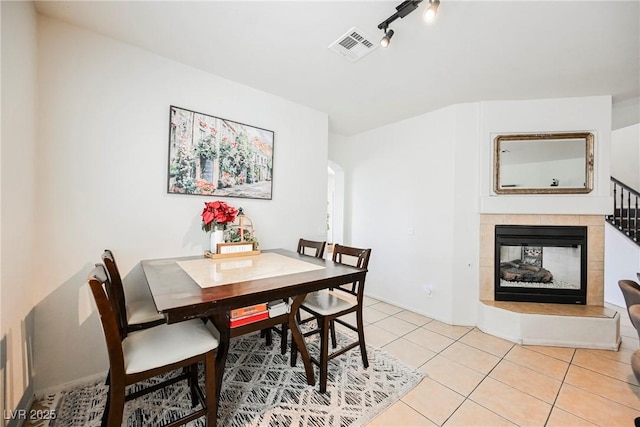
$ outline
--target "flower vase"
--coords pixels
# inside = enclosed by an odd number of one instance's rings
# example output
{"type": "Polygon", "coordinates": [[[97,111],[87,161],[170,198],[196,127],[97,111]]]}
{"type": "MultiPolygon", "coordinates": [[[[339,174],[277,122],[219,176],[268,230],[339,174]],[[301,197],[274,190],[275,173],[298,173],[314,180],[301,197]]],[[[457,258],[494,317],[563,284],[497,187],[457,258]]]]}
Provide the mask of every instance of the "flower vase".
{"type": "Polygon", "coordinates": [[[216,254],[217,252],[217,244],[220,243],[224,243],[224,232],[222,228],[223,227],[215,226],[212,230],[210,234],[210,249],[211,253],[216,254]]]}

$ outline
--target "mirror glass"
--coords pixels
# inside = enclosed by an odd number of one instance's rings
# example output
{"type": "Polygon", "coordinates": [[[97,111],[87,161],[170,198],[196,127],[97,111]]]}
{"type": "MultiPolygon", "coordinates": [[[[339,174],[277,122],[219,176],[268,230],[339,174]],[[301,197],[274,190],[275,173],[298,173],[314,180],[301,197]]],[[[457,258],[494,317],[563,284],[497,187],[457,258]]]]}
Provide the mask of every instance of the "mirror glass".
{"type": "Polygon", "coordinates": [[[498,194],[589,193],[593,187],[593,134],[587,133],[543,134],[499,135],[495,140],[494,169],[494,191],[498,194]]]}

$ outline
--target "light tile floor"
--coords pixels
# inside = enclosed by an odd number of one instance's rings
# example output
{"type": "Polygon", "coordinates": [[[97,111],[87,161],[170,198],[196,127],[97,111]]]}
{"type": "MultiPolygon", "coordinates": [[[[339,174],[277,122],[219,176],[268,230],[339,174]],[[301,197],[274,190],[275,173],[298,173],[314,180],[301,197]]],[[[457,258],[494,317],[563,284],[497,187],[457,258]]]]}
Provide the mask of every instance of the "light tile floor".
{"type": "MultiPolygon", "coordinates": [[[[484,333],[476,328],[451,326],[371,298],[366,298],[364,316],[367,343],[382,348],[404,362],[425,372],[425,378],[401,399],[369,423],[367,427],[460,426],[538,426],[561,427],[580,426],[633,427],[635,418],[640,416],[640,386],[633,375],[630,365],[631,353],[639,348],[638,335],[629,320],[626,309],[609,305],[621,314],[622,345],[618,352],[611,351],[519,345],[484,333]]],[[[26,422],[25,427],[37,425],[26,422]]]]}
{"type": "Polygon", "coordinates": [[[414,389],[368,424],[369,427],[416,426],[633,426],[635,417],[640,417],[640,385],[633,375],[630,365],[631,354],[639,347],[638,335],[629,320],[626,309],[607,305],[621,313],[622,346],[617,352],[612,351],[520,345],[486,334],[476,328],[452,326],[367,297],[364,315],[367,343],[382,348],[404,362],[425,372],[425,378],[414,389]]]}

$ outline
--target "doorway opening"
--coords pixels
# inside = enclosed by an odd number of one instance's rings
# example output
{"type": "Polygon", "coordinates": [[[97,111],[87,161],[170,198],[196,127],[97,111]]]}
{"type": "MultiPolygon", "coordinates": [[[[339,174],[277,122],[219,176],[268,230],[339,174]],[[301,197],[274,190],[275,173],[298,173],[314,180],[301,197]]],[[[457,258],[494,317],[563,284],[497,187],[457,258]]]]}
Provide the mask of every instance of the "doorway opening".
{"type": "Polygon", "coordinates": [[[327,243],[330,245],[337,243],[344,244],[344,171],[336,162],[329,161],[327,172],[328,185],[327,202],[327,243]]]}

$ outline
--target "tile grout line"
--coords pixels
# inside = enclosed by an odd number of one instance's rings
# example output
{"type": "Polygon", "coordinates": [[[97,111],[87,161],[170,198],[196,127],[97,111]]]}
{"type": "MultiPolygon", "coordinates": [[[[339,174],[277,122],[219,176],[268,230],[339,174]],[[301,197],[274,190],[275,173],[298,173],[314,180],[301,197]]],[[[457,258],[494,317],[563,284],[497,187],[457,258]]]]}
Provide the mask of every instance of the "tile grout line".
{"type": "MultiPolygon", "coordinates": [[[[512,343],[507,351],[501,357],[474,346],[461,341],[466,336],[475,330],[484,333],[475,326],[461,336],[433,356],[430,360],[440,355],[446,358],[442,353],[448,348],[457,342],[496,357],[500,357],[496,363],[486,374],[469,367],[466,367],[484,375],[483,379],[465,396],[452,389],[446,385],[434,380],[439,384],[464,397],[463,401],[456,408],[445,420],[442,425],[446,423],[467,400],[468,400],[501,418],[512,423],[516,423],[503,415],[505,414],[500,414],[472,399],[471,395],[488,377],[508,387],[514,388],[512,386],[489,376],[502,361],[506,361],[522,367],[526,369],[531,369],[525,366],[505,358],[513,348],[517,346],[517,343],[512,343]]],[[[570,363],[536,351],[535,353],[556,360],[567,363],[567,368],[560,383],[557,396],[553,403],[546,402],[536,396],[518,389],[515,389],[537,400],[550,406],[550,409],[546,419],[546,424],[555,406],[555,401],[564,383],[564,379],[567,375],[570,363]]],[[[554,379],[554,378],[540,372],[534,371],[549,378],[554,379]]],[[[575,350],[572,355],[572,360],[575,355],[575,350]]],[[[404,403],[411,407],[408,403],[404,403]]],[[[429,419],[430,421],[434,422],[433,420],[429,419]]],[[[412,407],[416,411],[418,410],[412,407]]],[[[436,333],[435,331],[430,331],[436,333]]],[[[445,336],[440,334],[438,335],[445,336]]]]}
{"type": "MultiPolygon", "coordinates": [[[[475,390],[477,390],[481,384],[485,381],[500,363],[505,360],[505,356],[517,345],[512,343],[509,349],[491,369],[485,374],[483,378],[469,393],[458,407],[447,419],[451,418],[464,402],[468,400],[490,412],[503,419],[511,423],[516,423],[505,417],[503,414],[500,414],[489,408],[488,408],[472,399],[471,400],[471,396],[475,390]]],[[[482,333],[485,333],[480,330],[474,327],[472,330],[476,329],[482,333]]],[[[492,377],[491,379],[498,381],[492,377]]],[[[480,349],[476,350],[485,351],[480,349]]],[[[467,345],[469,344],[461,343],[467,345]]],[[[487,352],[485,353],[492,354],[487,352]]],[[[474,348],[476,347],[470,346],[474,348]]]]}
{"type": "MultiPolygon", "coordinates": [[[[606,374],[600,371],[596,371],[588,367],[583,366],[573,363],[573,356],[572,361],[569,367],[574,366],[581,369],[591,372],[597,375],[600,375],[614,381],[619,382],[628,386],[636,387],[640,390],[640,386],[637,386],[634,384],[606,374]]],[[[574,387],[585,392],[608,401],[623,406],[628,407],[635,410],[636,408],[617,401],[609,397],[603,395],[597,394],[592,391],[576,385],[569,383],[565,383],[569,386],[574,387]]],[[[616,361],[612,359],[608,359],[601,356],[593,355],[607,360],[616,361]]],[[[562,385],[565,385],[564,379],[562,385]]],[[[569,370],[567,369],[567,375],[569,370]]]]}
{"type": "MultiPolygon", "coordinates": [[[[415,408],[408,403],[400,400],[405,404],[425,418],[431,422],[437,425],[442,426],[452,417],[467,399],[467,396],[462,395],[456,391],[441,383],[434,379],[431,380],[439,384],[457,394],[464,397],[463,401],[458,405],[452,413],[446,418],[442,424],[440,424],[430,418],[426,415],[421,413],[417,408],[415,408]]],[[[431,360],[442,353],[448,348],[465,336],[473,330],[473,327],[464,334],[456,339],[452,339],[451,343],[438,352],[434,352],[434,356],[430,358],[417,369],[419,369],[431,360]]],[[[430,378],[428,374],[425,371],[426,377],[424,378],[430,378]]],[[[437,334],[447,338],[451,338],[445,336],[441,334],[437,334]]],[[[434,320],[429,321],[425,325],[434,320]]],[[[429,332],[438,333],[433,331],[429,332]]],[[[425,349],[430,350],[426,348],[426,346],[425,349]]]]}
{"type": "MultiPolygon", "coordinates": [[[[599,371],[595,371],[591,368],[581,366],[575,363],[576,356],[579,349],[570,347],[573,351],[568,361],[558,357],[527,347],[521,345],[521,347],[532,351],[541,356],[566,363],[566,369],[562,377],[559,381],[560,385],[552,403],[547,402],[527,392],[522,392],[550,406],[544,425],[548,424],[554,409],[562,410],[575,417],[586,422],[590,422],[582,417],[558,407],[557,404],[561,391],[565,385],[573,386],[566,381],[570,367],[575,366],[603,376],[615,381],[622,383],[633,384],[599,371]]],[[[460,341],[474,330],[484,333],[476,327],[472,327],[459,337],[455,338],[424,327],[436,319],[431,319],[427,322],[421,325],[417,325],[413,323],[395,316],[403,311],[393,314],[389,315],[383,319],[377,320],[380,321],[391,317],[412,324],[415,328],[401,335],[396,334],[383,328],[381,328],[395,336],[393,340],[385,344],[386,346],[414,331],[422,328],[428,331],[452,340],[453,341],[437,352],[432,352],[435,354],[417,368],[419,369],[437,356],[447,357],[441,354],[454,344],[459,343],[494,356],[498,356],[473,345],[460,341]]],[[[465,396],[434,379],[432,380],[463,397],[462,401],[444,421],[441,425],[446,424],[467,400],[471,401],[484,409],[509,422],[513,422],[503,415],[496,412],[476,402],[470,397],[478,388],[491,374],[500,363],[505,360],[527,369],[533,368],[506,359],[506,355],[510,353],[518,344],[512,342],[510,348],[501,356],[496,364],[485,374],[481,372],[483,376],[482,380],[465,396]]],[[[625,404],[618,402],[607,397],[592,393],[591,391],[578,387],[577,388],[611,402],[626,406],[625,404]]],[[[598,354],[590,353],[593,356],[597,356],[598,359],[603,359],[609,362],[625,363],[615,358],[608,358],[598,354]]],[[[420,412],[420,411],[401,399],[403,403],[431,422],[435,422],[426,415],[420,412]]],[[[554,380],[555,378],[537,370],[533,369],[534,372],[554,380]]],[[[497,379],[491,378],[509,387],[511,386],[497,379]]],[[[413,343],[430,351],[432,350],[419,344],[413,343]]],[[[373,325],[378,322],[370,323],[373,325]]],[[[430,378],[427,372],[427,378],[430,378]]]]}
{"type": "MultiPolygon", "coordinates": [[[[548,415],[544,425],[546,426],[549,422],[551,415],[553,411],[556,406],[557,401],[562,390],[569,371],[576,354],[575,348],[568,363],[567,368],[563,376],[562,380],[555,397],[553,402],[551,406],[551,410],[548,415]]],[[[589,423],[588,419],[587,421],[577,415],[558,407],[558,409],[566,412],[589,423]]]]}

